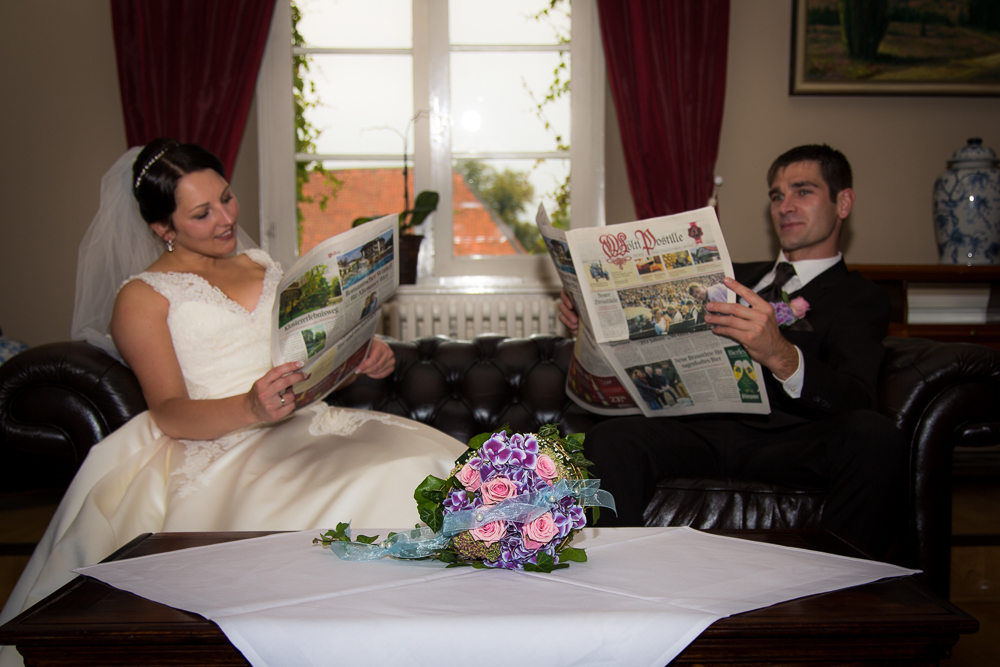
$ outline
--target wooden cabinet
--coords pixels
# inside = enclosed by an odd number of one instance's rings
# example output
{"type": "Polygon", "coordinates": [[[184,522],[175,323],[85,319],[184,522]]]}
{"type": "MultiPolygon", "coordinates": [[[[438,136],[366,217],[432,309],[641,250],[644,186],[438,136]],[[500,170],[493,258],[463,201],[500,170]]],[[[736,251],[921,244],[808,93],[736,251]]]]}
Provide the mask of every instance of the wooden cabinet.
{"type": "Polygon", "coordinates": [[[848,266],[881,287],[889,294],[892,304],[892,312],[888,334],[893,336],[923,338],[945,342],[961,342],[976,343],[1000,350],[1000,266],[907,265],[854,264],[848,266]],[[908,319],[907,292],[910,286],[927,284],[965,286],[979,284],[989,284],[989,297],[985,324],[909,324],[908,319]]]}

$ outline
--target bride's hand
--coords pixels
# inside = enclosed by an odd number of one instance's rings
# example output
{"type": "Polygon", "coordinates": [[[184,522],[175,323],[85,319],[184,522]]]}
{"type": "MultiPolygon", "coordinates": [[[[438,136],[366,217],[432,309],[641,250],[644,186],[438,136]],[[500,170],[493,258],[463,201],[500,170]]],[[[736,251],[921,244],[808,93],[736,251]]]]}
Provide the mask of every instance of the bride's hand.
{"type": "Polygon", "coordinates": [[[290,362],[275,367],[255,382],[246,396],[248,400],[250,412],[261,422],[268,423],[276,421],[290,414],[295,408],[295,395],[288,389],[293,385],[305,379],[306,375],[297,370],[302,367],[302,362],[290,362]]]}
{"type": "Polygon", "coordinates": [[[387,343],[377,337],[372,339],[372,344],[368,354],[364,361],[360,364],[356,370],[356,374],[364,374],[376,379],[380,379],[388,376],[395,370],[395,358],[392,350],[387,343]]]}

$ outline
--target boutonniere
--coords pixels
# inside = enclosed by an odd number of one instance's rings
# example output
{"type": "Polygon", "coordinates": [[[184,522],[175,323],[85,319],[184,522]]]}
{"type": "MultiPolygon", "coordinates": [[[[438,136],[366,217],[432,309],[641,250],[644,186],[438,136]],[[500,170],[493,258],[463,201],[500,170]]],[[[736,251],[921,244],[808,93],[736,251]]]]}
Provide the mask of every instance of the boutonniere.
{"type": "Polygon", "coordinates": [[[804,317],[810,308],[810,304],[802,297],[797,297],[791,300],[786,292],[782,292],[783,301],[779,302],[770,302],[774,310],[779,328],[784,329],[791,327],[804,317]]]}

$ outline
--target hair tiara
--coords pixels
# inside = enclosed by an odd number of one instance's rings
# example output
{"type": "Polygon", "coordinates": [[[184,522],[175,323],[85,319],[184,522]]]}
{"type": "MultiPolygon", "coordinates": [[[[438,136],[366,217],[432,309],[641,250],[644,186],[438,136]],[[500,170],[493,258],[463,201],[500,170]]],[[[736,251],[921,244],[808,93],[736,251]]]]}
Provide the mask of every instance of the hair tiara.
{"type": "Polygon", "coordinates": [[[175,141],[170,142],[150,159],[143,167],[140,171],[134,183],[134,189],[137,189],[149,169],[169,150],[179,145],[179,143],[175,141]]]}

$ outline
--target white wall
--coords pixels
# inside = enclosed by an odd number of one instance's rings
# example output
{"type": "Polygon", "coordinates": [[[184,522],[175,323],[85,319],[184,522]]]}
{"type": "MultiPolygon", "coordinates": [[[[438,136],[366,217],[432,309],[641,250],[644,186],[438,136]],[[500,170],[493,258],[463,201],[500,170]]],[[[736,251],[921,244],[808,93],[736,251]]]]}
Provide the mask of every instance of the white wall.
{"type": "MultiPolygon", "coordinates": [[[[0,327],[4,333],[33,345],[69,339],[75,288],[77,247],[98,208],[101,176],[127,148],[119,91],[109,2],[105,0],[0,0],[0,227],[0,327]]],[[[232,178],[234,190],[240,193],[242,222],[254,239],[258,236],[258,184],[256,154],[256,115],[252,115],[232,178]]]]}
{"type": "Polygon", "coordinates": [[[857,201],[847,228],[845,255],[848,263],[934,264],[938,259],[932,224],[932,188],[937,175],[946,169],[946,160],[971,137],[982,137],[988,146],[1000,151],[1000,98],[788,96],[788,83],[792,3],[788,0],[732,0],[726,102],[716,173],[725,177],[720,199],[720,219],[735,261],[746,261],[770,258],[777,252],[767,211],[766,172],[772,160],[790,147],[808,143],[827,143],[844,152],[852,163],[857,201]]]}
{"type": "Polygon", "coordinates": [[[0,130],[3,141],[0,151],[0,326],[6,334],[33,344],[68,338],[73,305],[77,247],[98,206],[100,177],[126,148],[108,2],[55,0],[7,1],[0,2],[0,130]]]}

